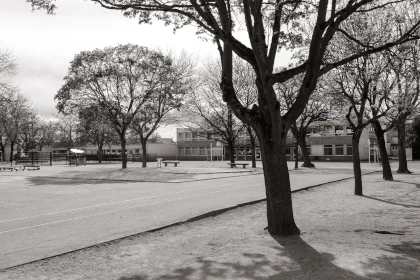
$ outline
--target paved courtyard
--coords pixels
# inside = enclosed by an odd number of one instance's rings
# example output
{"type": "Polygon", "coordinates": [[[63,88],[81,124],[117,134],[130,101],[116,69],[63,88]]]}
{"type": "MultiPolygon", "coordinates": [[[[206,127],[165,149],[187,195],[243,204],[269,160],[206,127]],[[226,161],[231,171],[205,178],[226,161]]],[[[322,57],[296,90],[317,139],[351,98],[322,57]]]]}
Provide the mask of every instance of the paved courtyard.
{"type": "MultiPolygon", "coordinates": [[[[42,167],[40,171],[22,172],[1,172],[0,177],[0,248],[0,268],[10,267],[130,235],[183,221],[216,210],[265,198],[265,193],[261,165],[256,169],[228,168],[225,162],[181,162],[180,166],[158,170],[154,163],[149,163],[149,167],[144,169],[138,164],[129,164],[128,170],[121,171],[118,164],[104,165],[93,165],[74,167],[62,166],[42,167]]],[[[317,163],[317,168],[292,170],[293,163],[290,162],[292,189],[294,190],[333,181],[352,177],[351,163],[317,163]]],[[[361,164],[365,173],[380,170],[379,166],[371,164],[361,164]]]]}

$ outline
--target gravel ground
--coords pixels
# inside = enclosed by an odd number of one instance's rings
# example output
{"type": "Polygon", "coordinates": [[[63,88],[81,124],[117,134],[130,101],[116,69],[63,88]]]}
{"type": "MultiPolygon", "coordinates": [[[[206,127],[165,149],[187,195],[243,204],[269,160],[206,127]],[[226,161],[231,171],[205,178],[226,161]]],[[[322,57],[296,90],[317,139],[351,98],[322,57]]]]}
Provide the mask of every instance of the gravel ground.
{"type": "Polygon", "coordinates": [[[363,176],[365,197],[353,196],[353,180],[348,180],[293,194],[296,221],[302,232],[301,236],[288,238],[272,236],[265,231],[266,221],[265,203],[242,207],[217,216],[173,227],[156,232],[142,234],[0,272],[0,279],[118,279],[123,280],[158,279],[341,279],[420,279],[420,175],[395,175],[395,182],[382,181],[380,174],[363,176]]]}

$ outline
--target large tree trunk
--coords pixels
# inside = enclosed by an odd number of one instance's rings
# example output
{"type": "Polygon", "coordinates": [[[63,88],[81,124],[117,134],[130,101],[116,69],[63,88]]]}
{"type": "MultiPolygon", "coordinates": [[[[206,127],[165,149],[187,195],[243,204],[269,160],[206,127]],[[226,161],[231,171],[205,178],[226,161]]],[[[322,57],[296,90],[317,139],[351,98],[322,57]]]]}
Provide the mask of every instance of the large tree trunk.
{"type": "Polygon", "coordinates": [[[302,167],[306,167],[313,168],[316,166],[311,162],[310,157],[307,150],[306,138],[305,136],[307,135],[301,135],[298,140],[299,140],[299,144],[301,149],[303,160],[303,162],[302,167]]]}
{"type": "Polygon", "coordinates": [[[10,162],[13,162],[13,158],[14,146],[14,141],[11,141],[10,144],[10,158],[9,156],[10,162]]]}
{"type": "Polygon", "coordinates": [[[294,150],[294,154],[293,152],[295,159],[294,157],[295,161],[295,169],[298,169],[298,150],[299,144],[298,146],[298,141],[296,141],[295,143],[294,150]]]}
{"type": "Polygon", "coordinates": [[[388,156],[386,149],[385,139],[384,136],[385,132],[381,127],[379,121],[373,121],[372,124],[374,128],[376,137],[377,137],[380,154],[382,163],[383,179],[392,181],[393,177],[389,161],[388,156]]]}
{"type": "Polygon", "coordinates": [[[284,235],[295,235],[300,234],[300,231],[296,225],[294,220],[291,193],[290,181],[285,149],[286,139],[284,138],[281,142],[273,141],[271,137],[263,136],[261,139],[261,148],[267,200],[267,208],[268,230],[271,234],[284,235]]]}
{"type": "Polygon", "coordinates": [[[121,133],[123,134],[120,134],[121,147],[122,165],[122,169],[126,169],[127,167],[127,161],[126,148],[126,144],[125,133],[121,133]]]}
{"type": "Polygon", "coordinates": [[[2,154],[1,155],[1,161],[4,162],[5,162],[5,146],[1,145],[0,149],[1,149],[2,154]]]}
{"type": "Polygon", "coordinates": [[[360,158],[359,147],[359,143],[362,131],[355,131],[352,137],[353,160],[353,164],[355,183],[355,195],[363,196],[362,176],[361,169],[360,158]]]}
{"type": "Polygon", "coordinates": [[[98,163],[102,163],[103,155],[103,145],[99,145],[98,148],[98,163]]]}
{"type": "Polygon", "coordinates": [[[229,143],[228,142],[229,149],[230,163],[235,163],[234,145],[235,144],[229,143]]]}
{"type": "Polygon", "coordinates": [[[251,150],[252,156],[251,154],[252,168],[256,168],[256,151],[255,142],[255,138],[252,132],[252,128],[251,127],[247,125],[247,130],[250,138],[251,150]]]}
{"type": "MultiPolygon", "coordinates": [[[[287,130],[281,122],[279,108],[271,112],[266,111],[265,121],[261,123],[262,128],[258,130],[262,154],[263,165],[267,202],[267,209],[268,231],[274,235],[293,235],[300,234],[300,231],[296,225],[294,220],[291,193],[290,181],[286,157],[286,140],[287,130]]],[[[229,104],[227,93],[233,91],[232,86],[232,47],[229,40],[225,40],[223,49],[222,62],[223,67],[221,87],[223,92],[223,99],[229,104]]],[[[224,30],[230,32],[232,26],[223,24],[224,30]]],[[[257,83],[257,87],[262,91],[261,85],[257,83]]]]}
{"type": "Polygon", "coordinates": [[[406,133],[405,126],[406,120],[407,119],[403,118],[401,120],[397,122],[398,138],[398,145],[399,163],[399,167],[397,171],[397,173],[403,173],[409,174],[413,173],[409,171],[408,168],[406,153],[406,133]]]}
{"type": "Polygon", "coordinates": [[[142,168],[146,168],[147,166],[147,148],[146,146],[147,142],[146,140],[142,140],[141,142],[142,148],[142,168]]]}

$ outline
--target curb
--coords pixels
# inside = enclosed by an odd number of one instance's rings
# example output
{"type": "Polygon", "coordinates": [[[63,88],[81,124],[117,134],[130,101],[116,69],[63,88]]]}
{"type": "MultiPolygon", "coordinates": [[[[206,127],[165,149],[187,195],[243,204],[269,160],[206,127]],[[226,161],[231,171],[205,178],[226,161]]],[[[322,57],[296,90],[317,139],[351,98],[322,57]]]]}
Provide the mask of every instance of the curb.
{"type": "MultiPolygon", "coordinates": [[[[262,199],[260,199],[248,202],[238,204],[234,206],[228,207],[221,209],[215,210],[193,217],[186,220],[173,223],[159,227],[147,230],[137,233],[114,239],[81,248],[69,251],[51,256],[32,261],[25,263],[16,265],[9,267],[4,268],[0,268],[0,272],[3,272],[7,270],[17,268],[26,265],[44,261],[51,259],[80,251],[87,249],[94,248],[99,248],[103,246],[109,245],[115,242],[126,239],[137,237],[148,233],[152,233],[160,231],[169,228],[201,220],[212,217],[218,216],[224,213],[241,207],[257,204],[266,201],[266,197],[262,199]]],[[[298,192],[310,190],[310,189],[342,181],[354,178],[354,176],[349,176],[351,177],[343,178],[324,183],[314,185],[291,191],[292,194],[298,192]]],[[[382,171],[371,171],[361,175],[363,176],[375,173],[382,171]]]]}

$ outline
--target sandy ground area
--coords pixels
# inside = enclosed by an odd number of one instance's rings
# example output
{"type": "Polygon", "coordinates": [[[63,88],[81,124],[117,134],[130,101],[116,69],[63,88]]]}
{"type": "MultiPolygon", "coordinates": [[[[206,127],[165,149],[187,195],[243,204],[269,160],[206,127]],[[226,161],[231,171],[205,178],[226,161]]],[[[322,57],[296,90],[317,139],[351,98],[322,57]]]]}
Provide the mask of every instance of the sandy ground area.
{"type": "Polygon", "coordinates": [[[156,232],[142,234],[0,272],[0,279],[112,279],[127,280],[160,279],[354,279],[420,279],[420,175],[395,175],[395,182],[382,181],[380,173],[363,176],[365,197],[353,196],[353,179],[337,183],[333,183],[293,194],[296,221],[302,232],[301,236],[288,238],[272,236],[265,231],[266,221],[265,203],[241,207],[218,216],[180,225],[156,232]]]}

